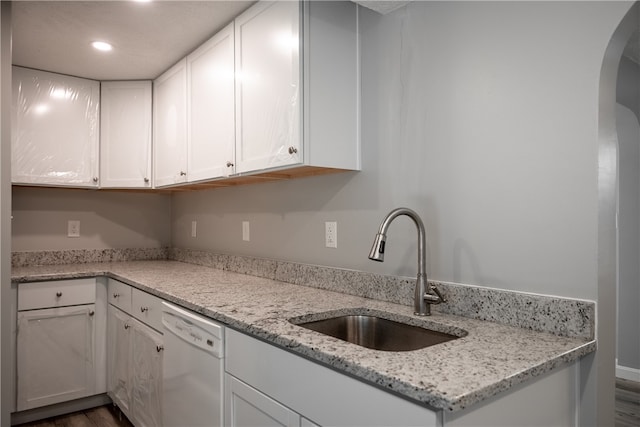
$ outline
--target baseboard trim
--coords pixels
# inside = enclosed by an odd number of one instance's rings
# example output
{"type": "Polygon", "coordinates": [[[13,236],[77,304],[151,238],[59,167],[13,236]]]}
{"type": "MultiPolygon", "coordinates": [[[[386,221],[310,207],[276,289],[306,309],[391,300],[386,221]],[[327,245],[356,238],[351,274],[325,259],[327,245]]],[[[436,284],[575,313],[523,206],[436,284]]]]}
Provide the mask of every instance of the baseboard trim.
{"type": "Polygon", "coordinates": [[[636,382],[640,382],[640,369],[631,368],[623,366],[616,364],[616,377],[636,382]]]}
{"type": "Polygon", "coordinates": [[[11,415],[11,426],[40,420],[51,417],[59,416],[100,406],[111,403],[111,399],[105,394],[101,394],[66,402],[47,406],[13,413],[11,415]]]}

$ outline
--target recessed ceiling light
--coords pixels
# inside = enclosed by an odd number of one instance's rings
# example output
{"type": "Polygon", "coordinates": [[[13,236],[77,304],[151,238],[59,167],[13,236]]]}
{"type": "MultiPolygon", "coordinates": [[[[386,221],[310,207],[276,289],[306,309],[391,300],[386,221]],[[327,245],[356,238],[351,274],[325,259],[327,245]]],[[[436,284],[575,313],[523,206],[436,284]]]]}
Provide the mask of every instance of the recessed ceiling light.
{"type": "Polygon", "coordinates": [[[96,49],[102,51],[111,51],[112,49],[112,45],[106,42],[100,41],[94,41],[93,43],[92,41],[92,46],[96,49]]]}

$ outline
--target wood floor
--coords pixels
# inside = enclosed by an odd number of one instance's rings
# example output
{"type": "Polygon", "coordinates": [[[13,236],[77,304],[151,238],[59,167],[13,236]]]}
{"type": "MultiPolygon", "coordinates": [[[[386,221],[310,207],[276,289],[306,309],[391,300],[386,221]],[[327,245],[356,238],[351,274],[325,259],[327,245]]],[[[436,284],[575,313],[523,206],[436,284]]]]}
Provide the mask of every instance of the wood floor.
{"type": "MultiPolygon", "coordinates": [[[[115,408],[111,405],[100,407],[67,415],[30,423],[20,425],[19,427],[133,427],[131,423],[115,408]]],[[[616,412],[615,427],[640,427],[640,383],[617,378],[616,381],[616,412]]]]}
{"type": "Polygon", "coordinates": [[[618,378],[616,380],[616,412],[615,427],[640,427],[640,383],[618,378]]]}
{"type": "Polygon", "coordinates": [[[22,424],[16,427],[134,427],[119,410],[110,405],[100,407],[52,418],[30,423],[22,424]]]}

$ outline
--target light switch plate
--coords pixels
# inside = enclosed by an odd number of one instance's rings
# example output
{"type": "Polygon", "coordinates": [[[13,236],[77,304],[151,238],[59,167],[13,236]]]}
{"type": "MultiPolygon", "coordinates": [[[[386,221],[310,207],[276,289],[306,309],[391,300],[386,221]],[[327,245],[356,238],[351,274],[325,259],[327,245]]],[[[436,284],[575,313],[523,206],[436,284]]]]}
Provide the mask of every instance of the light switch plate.
{"type": "Polygon", "coordinates": [[[249,221],[243,221],[242,224],[242,237],[243,241],[250,241],[250,225],[249,221]]]}

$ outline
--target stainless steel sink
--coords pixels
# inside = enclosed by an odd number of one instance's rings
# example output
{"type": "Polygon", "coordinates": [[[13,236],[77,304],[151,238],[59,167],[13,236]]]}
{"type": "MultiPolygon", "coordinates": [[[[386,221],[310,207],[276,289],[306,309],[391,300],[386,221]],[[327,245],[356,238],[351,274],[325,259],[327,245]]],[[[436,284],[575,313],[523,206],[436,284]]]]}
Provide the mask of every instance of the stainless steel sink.
{"type": "Polygon", "coordinates": [[[386,351],[408,351],[420,349],[459,338],[458,336],[398,322],[371,315],[345,315],[328,319],[299,323],[295,323],[299,326],[325,334],[348,342],[372,349],[386,351]]]}

